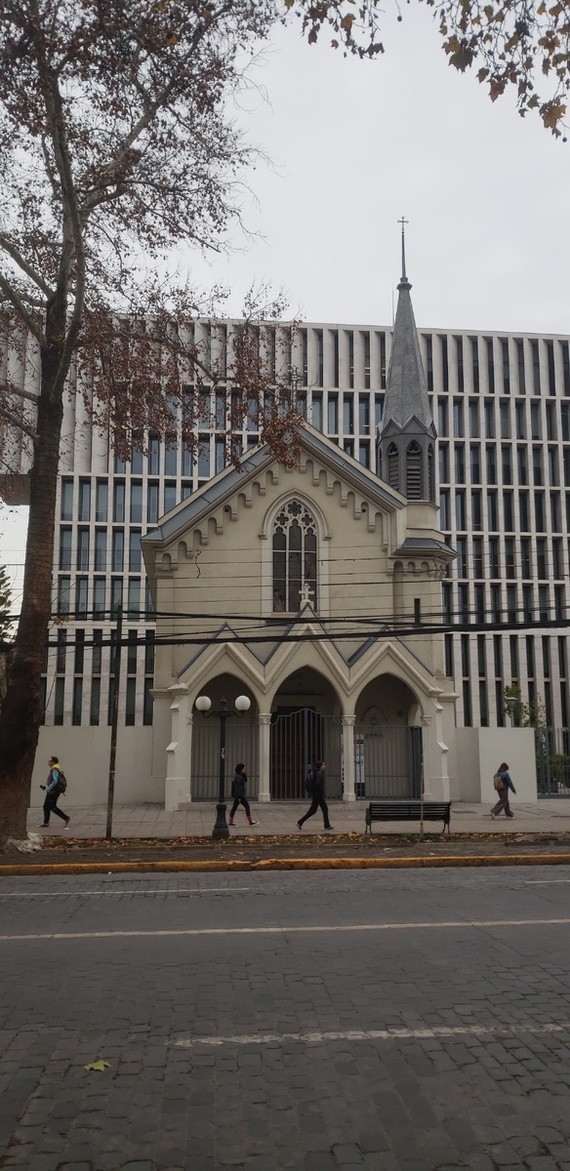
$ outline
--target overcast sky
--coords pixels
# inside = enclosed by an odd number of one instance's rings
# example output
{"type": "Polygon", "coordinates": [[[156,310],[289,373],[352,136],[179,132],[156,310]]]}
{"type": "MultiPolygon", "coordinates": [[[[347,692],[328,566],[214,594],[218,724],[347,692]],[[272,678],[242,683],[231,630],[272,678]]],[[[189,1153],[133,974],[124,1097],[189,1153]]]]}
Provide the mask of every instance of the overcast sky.
{"type": "MultiPolygon", "coordinates": [[[[254,241],[235,234],[233,241],[240,250],[207,262],[194,256],[179,259],[195,287],[207,288],[216,282],[233,287],[227,311],[239,314],[245,292],[254,280],[287,290],[290,314],[310,321],[391,325],[393,292],[400,276],[399,217],[407,217],[407,263],[416,317],[419,327],[554,333],[569,333],[570,147],[548,133],[535,115],[521,119],[510,96],[492,103],[472,72],[461,75],[448,66],[430,9],[415,3],[403,6],[401,24],[390,7],[383,33],[386,54],[372,63],[345,59],[326,44],[307,46],[295,26],[279,31],[252,74],[255,83],[242,98],[238,115],[251,141],[269,155],[271,166],[261,162],[249,176],[251,195],[243,195],[243,215],[254,241]]],[[[23,520],[0,510],[0,559],[14,576],[23,558],[23,520]]],[[[16,577],[14,601],[18,600],[20,581],[16,577]]]]}
{"type": "Polygon", "coordinates": [[[249,179],[256,198],[243,203],[247,224],[261,236],[245,250],[206,266],[194,260],[189,269],[199,285],[216,279],[235,288],[232,307],[238,313],[243,293],[254,277],[286,288],[291,309],[310,321],[391,324],[392,292],[400,276],[399,217],[408,218],[407,254],[416,318],[421,327],[569,333],[570,148],[547,132],[536,115],[520,118],[511,95],[492,103],[472,71],[462,75],[448,65],[431,11],[424,5],[404,5],[401,24],[391,7],[385,23],[385,54],[373,62],[345,59],[325,43],[308,47],[294,26],[279,32],[254,75],[268,100],[253,91],[242,102],[249,112],[241,116],[250,138],[272,158],[272,169],[260,165],[249,179]]]}

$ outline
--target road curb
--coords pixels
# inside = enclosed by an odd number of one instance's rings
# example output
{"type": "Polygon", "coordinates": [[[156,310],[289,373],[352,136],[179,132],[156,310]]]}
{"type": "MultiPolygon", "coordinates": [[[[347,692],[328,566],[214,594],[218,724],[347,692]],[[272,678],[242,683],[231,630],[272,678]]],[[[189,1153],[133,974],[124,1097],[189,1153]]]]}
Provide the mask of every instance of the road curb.
{"type": "Polygon", "coordinates": [[[98,873],[205,872],[352,869],[402,869],[504,866],[570,865],[570,854],[520,854],[456,856],[426,856],[378,858],[356,858],[352,857],[320,858],[309,857],[260,859],[251,861],[234,859],[193,861],[169,859],[165,860],[129,861],[0,864],[0,878],[27,875],[64,875],[98,873]]]}

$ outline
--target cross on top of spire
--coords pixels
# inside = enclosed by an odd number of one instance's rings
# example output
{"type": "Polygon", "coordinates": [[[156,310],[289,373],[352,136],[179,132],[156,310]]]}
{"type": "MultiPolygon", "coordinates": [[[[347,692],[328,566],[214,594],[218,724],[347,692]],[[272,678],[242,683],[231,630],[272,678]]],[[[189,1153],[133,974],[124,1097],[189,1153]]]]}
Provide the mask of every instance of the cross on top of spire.
{"type": "Polygon", "coordinates": [[[405,226],[410,222],[403,216],[397,221],[401,226],[401,236],[402,258],[402,272],[401,281],[407,281],[405,255],[405,226]]]}

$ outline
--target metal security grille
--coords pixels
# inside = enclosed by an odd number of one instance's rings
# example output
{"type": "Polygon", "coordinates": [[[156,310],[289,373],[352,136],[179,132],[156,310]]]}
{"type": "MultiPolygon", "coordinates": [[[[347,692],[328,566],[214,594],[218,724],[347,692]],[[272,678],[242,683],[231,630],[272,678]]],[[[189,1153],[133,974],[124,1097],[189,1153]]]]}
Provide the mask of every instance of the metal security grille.
{"type": "MultiPolygon", "coordinates": [[[[208,720],[197,720],[193,723],[191,786],[192,800],[217,800],[219,783],[220,749],[220,723],[215,717],[208,720]]],[[[236,718],[227,720],[226,732],[225,797],[229,799],[232,780],[237,763],[244,762],[248,779],[247,794],[251,800],[257,797],[259,780],[258,757],[258,731],[257,724],[236,718]]]]}
{"type": "Polygon", "coordinates": [[[570,797],[570,731],[566,729],[548,729],[538,728],[535,735],[538,793],[538,797],[570,797]]]}
{"type": "Polygon", "coordinates": [[[382,797],[389,798],[419,798],[421,794],[421,777],[422,745],[421,728],[404,726],[366,725],[356,725],[355,730],[355,793],[357,799],[382,797]]]}
{"type": "Polygon", "coordinates": [[[270,759],[270,793],[273,800],[306,799],[305,780],[308,769],[318,758],[326,762],[326,793],[329,798],[340,798],[342,794],[342,728],[341,721],[332,716],[322,715],[310,708],[275,713],[272,717],[270,759]]]}

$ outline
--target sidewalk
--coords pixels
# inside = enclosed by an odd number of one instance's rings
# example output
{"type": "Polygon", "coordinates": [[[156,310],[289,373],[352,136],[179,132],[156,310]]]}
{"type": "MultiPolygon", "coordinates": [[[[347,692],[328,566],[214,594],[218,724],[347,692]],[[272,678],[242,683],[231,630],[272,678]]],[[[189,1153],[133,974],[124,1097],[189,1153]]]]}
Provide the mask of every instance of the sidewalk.
{"type": "MultiPolygon", "coordinates": [[[[513,803],[514,819],[509,820],[502,816],[493,820],[490,815],[492,797],[486,805],[453,803],[451,815],[451,834],[481,834],[514,835],[570,832],[570,799],[555,798],[524,804],[513,803]]],[[[184,837],[211,837],[216,814],[214,802],[199,802],[182,812],[168,813],[158,804],[120,805],[115,807],[113,817],[113,834],[114,838],[153,839],[174,839],[184,837]]],[[[250,828],[241,807],[236,816],[236,828],[230,830],[230,838],[286,835],[309,836],[322,832],[322,817],[320,812],[307,822],[303,831],[297,831],[296,821],[307,811],[308,802],[272,802],[267,804],[251,803],[252,815],[257,825],[250,828]]],[[[73,808],[71,792],[61,803],[71,818],[70,829],[64,833],[64,822],[52,816],[49,831],[37,829],[42,818],[41,807],[31,808],[28,820],[28,829],[41,835],[94,839],[105,837],[106,807],[73,808]]],[[[332,825],[336,834],[364,834],[366,802],[346,803],[330,801],[329,807],[332,825]]],[[[419,822],[374,822],[373,834],[400,836],[419,833],[419,822]]],[[[438,823],[428,822],[423,829],[430,835],[438,832],[438,823]]]]}

